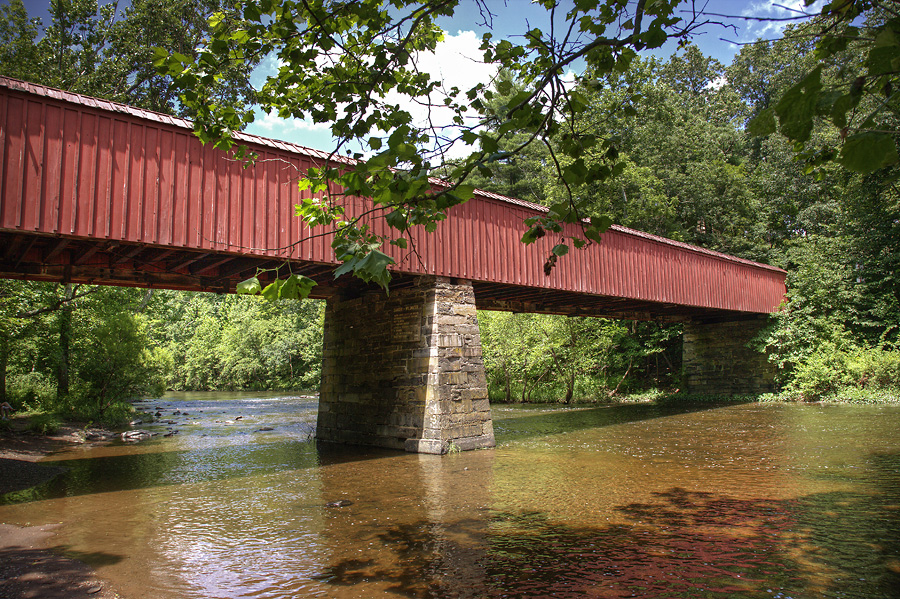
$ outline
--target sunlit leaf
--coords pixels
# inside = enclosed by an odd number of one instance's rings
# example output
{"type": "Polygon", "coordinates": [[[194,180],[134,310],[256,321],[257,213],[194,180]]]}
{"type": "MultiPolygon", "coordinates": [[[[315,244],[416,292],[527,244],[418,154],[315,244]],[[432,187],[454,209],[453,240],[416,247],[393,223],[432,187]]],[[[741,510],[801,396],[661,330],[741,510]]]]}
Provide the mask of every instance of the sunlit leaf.
{"type": "Polygon", "coordinates": [[[261,283],[256,276],[236,284],[236,292],[240,294],[257,295],[262,289],[261,283]]]}

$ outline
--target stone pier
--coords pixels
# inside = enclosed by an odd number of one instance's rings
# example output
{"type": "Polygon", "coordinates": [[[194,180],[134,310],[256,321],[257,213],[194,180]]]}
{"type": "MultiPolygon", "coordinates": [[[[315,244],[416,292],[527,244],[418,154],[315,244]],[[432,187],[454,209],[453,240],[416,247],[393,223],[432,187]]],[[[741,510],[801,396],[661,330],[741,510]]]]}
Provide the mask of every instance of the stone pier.
{"type": "Polygon", "coordinates": [[[683,366],[685,391],[689,393],[716,395],[736,395],[765,393],[774,391],[775,365],[768,361],[767,355],[750,348],[749,344],[768,322],[768,316],[762,315],[743,320],[713,323],[685,323],[683,337],[683,366]]]}
{"type": "Polygon", "coordinates": [[[317,439],[331,442],[380,446],[422,453],[441,454],[451,450],[468,450],[495,446],[473,291],[470,281],[421,275],[412,287],[392,289],[388,297],[380,288],[355,297],[341,296],[329,300],[326,309],[324,331],[324,350],[317,430],[317,439]]]}

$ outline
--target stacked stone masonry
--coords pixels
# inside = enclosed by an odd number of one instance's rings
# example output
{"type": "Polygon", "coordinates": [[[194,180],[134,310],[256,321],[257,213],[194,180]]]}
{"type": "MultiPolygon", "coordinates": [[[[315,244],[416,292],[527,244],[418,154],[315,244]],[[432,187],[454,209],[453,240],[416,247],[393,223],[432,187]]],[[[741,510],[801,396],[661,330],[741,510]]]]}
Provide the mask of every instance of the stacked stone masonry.
{"type": "Polygon", "coordinates": [[[767,355],[750,347],[752,340],[768,322],[768,317],[763,315],[753,319],[711,324],[688,323],[684,325],[683,342],[683,363],[685,390],[690,393],[714,395],[733,395],[756,394],[774,391],[776,367],[768,360],[767,355]]]}
{"type": "Polygon", "coordinates": [[[391,290],[389,297],[381,290],[368,292],[359,297],[333,299],[328,301],[325,318],[323,367],[317,430],[317,439],[334,442],[381,446],[423,453],[444,453],[453,448],[465,450],[495,446],[472,282],[423,275],[411,288],[391,290]]]}

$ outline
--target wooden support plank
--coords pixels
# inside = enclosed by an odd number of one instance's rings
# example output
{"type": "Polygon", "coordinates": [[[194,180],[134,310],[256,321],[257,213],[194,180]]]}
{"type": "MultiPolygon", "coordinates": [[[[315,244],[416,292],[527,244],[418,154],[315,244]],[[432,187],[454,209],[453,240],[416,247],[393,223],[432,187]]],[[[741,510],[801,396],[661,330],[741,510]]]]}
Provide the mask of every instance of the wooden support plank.
{"type": "Polygon", "coordinates": [[[139,254],[147,248],[147,246],[138,246],[127,252],[114,261],[113,260],[113,264],[116,265],[123,263],[133,258],[139,254]]]}
{"type": "Polygon", "coordinates": [[[82,265],[93,256],[101,249],[101,245],[95,243],[84,252],[81,253],[73,262],[73,264],[78,265],[82,265]]]}
{"type": "Polygon", "coordinates": [[[169,271],[177,271],[189,266],[200,260],[201,260],[213,254],[206,252],[208,253],[196,254],[179,262],[175,264],[170,266],[169,271]]]}
{"type": "Polygon", "coordinates": [[[16,267],[19,266],[35,244],[36,244],[39,238],[37,237],[32,237],[27,244],[21,253],[20,252],[19,258],[16,263],[16,267]]]}
{"type": "Polygon", "coordinates": [[[4,253],[4,261],[12,261],[13,256],[17,254],[23,242],[23,236],[15,235],[4,253]]]}
{"type": "Polygon", "coordinates": [[[54,258],[70,244],[71,240],[67,239],[59,239],[55,245],[50,251],[50,252],[43,257],[44,261],[48,263],[54,258]]]}
{"type": "Polygon", "coordinates": [[[228,256],[214,261],[206,265],[201,265],[197,267],[190,269],[191,274],[195,275],[199,275],[232,261],[236,258],[232,256],[228,256]]]}

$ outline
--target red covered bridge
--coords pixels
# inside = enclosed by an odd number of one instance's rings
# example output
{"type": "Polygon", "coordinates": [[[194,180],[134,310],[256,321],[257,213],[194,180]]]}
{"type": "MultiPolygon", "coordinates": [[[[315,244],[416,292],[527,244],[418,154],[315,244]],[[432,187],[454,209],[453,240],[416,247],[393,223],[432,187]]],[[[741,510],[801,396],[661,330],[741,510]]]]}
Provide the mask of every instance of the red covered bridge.
{"type": "MultiPolygon", "coordinates": [[[[305,228],[293,212],[302,195],[296,184],[298,174],[325,161],[327,154],[288,143],[242,134],[238,138],[260,156],[255,165],[245,168],[219,151],[200,143],[186,120],[0,77],[0,277],[41,280],[228,292],[257,270],[291,261],[292,270],[319,281],[311,296],[328,299],[319,437],[435,451],[448,447],[492,444],[474,308],[681,321],[686,323],[686,376],[693,390],[744,391],[765,387],[769,376],[756,365],[743,377],[731,365],[749,359],[741,349],[724,349],[701,340],[714,326],[752,332],[749,322],[775,310],[784,296],[785,271],[617,226],[603,235],[602,243],[569,252],[547,277],[542,266],[556,240],[547,237],[528,247],[520,243],[525,219],[542,211],[540,206],[484,192],[452,210],[434,233],[411,233],[415,254],[393,247],[386,251],[397,261],[390,299],[346,277],[334,281],[330,238],[305,228]],[[391,355],[392,364],[372,364],[382,354],[391,355]],[[359,371],[360,361],[376,374],[359,371]]],[[[382,221],[373,221],[376,232],[386,232],[382,221]]]]}

